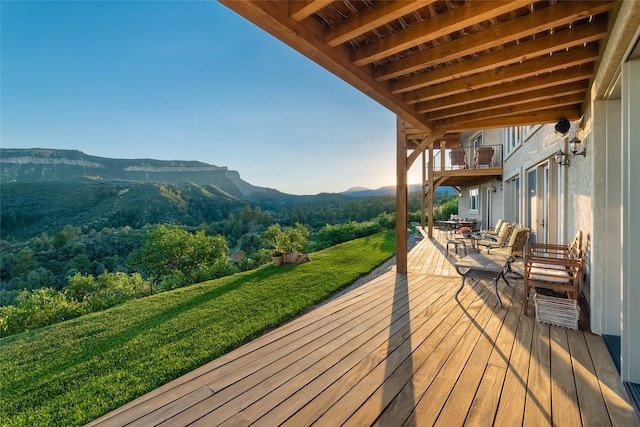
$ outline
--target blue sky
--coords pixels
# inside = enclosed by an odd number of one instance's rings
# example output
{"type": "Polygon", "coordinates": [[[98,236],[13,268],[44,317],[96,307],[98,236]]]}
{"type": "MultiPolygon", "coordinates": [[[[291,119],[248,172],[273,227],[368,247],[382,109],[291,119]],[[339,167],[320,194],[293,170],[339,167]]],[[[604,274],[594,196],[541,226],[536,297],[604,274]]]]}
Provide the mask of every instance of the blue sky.
{"type": "Polygon", "coordinates": [[[395,183],[395,116],[388,110],[215,1],[122,1],[1,1],[1,146],[9,148],[53,148],[76,149],[92,155],[114,158],[149,158],[169,160],[197,160],[239,171],[243,179],[255,185],[270,187],[292,194],[312,194],[343,191],[354,186],[378,187],[395,183]]]}

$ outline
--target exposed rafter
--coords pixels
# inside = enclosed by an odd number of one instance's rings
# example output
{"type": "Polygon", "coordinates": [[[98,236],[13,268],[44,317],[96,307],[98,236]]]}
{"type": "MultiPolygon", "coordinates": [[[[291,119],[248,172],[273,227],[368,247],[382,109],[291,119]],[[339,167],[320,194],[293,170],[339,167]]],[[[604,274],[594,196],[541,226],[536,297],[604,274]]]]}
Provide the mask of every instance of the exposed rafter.
{"type": "Polygon", "coordinates": [[[227,6],[335,74],[395,113],[425,136],[456,134],[464,130],[552,122],[561,117],[580,118],[589,81],[592,77],[600,50],[600,42],[606,35],[609,11],[616,6],[616,1],[543,1],[523,0],[501,1],[440,0],[392,1],[346,0],[285,1],[281,0],[220,0],[227,6]]]}

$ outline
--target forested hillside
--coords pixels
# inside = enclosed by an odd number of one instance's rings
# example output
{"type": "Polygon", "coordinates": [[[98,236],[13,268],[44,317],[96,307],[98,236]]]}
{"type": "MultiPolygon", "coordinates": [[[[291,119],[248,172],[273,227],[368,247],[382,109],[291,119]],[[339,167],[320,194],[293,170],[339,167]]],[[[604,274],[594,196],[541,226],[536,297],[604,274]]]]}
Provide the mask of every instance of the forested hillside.
{"type": "Polygon", "coordinates": [[[26,239],[43,233],[54,234],[68,224],[85,230],[129,226],[136,229],[148,224],[169,223],[196,225],[202,222],[220,221],[226,218],[229,213],[246,205],[245,201],[230,195],[211,185],[198,185],[189,183],[173,184],[93,180],[75,180],[21,183],[3,183],[0,198],[2,209],[1,218],[2,224],[1,239],[26,239]]]}
{"type": "MultiPolygon", "coordinates": [[[[18,331],[28,317],[36,327],[43,324],[39,309],[63,308],[52,318],[64,319],[146,295],[254,268],[270,261],[270,246],[262,236],[272,226],[300,230],[307,236],[302,251],[316,251],[336,244],[395,227],[395,195],[366,197],[366,191],[358,191],[358,197],[327,193],[309,196],[297,196],[255,186],[240,180],[238,172],[228,171],[218,184],[206,183],[208,173],[218,174],[220,167],[201,166],[208,171],[193,171],[180,162],[143,161],[148,165],[132,167],[132,162],[95,158],[76,152],[61,152],[57,150],[16,150],[33,151],[30,156],[3,157],[0,199],[0,315],[0,321],[13,318],[18,331]],[[178,260],[201,260],[188,265],[180,261],[163,273],[154,273],[147,260],[135,255],[146,249],[148,254],[158,254],[163,244],[169,250],[180,248],[185,252],[170,254],[178,260]],[[176,182],[166,182],[105,178],[107,169],[112,177],[120,167],[138,173],[140,167],[155,171],[151,175],[176,182]],[[200,183],[179,181],[186,176],[193,177],[199,175],[200,183]],[[204,255],[213,245],[219,246],[214,255],[204,255]],[[88,171],[102,171],[104,176],[87,176],[88,171]]],[[[445,217],[457,212],[457,195],[453,192],[437,194],[436,217],[445,217]]],[[[417,191],[409,196],[409,221],[420,221],[420,197],[417,191]]]]}

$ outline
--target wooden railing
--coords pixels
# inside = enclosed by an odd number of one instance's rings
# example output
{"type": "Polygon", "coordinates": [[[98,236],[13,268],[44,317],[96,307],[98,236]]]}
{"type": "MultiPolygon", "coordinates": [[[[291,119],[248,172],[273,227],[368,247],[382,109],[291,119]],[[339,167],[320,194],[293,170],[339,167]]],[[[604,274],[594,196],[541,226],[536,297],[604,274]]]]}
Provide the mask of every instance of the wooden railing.
{"type": "MultiPolygon", "coordinates": [[[[433,150],[433,169],[435,172],[455,170],[493,168],[503,168],[503,145],[485,145],[480,147],[463,147],[451,149],[449,148],[444,149],[438,148],[433,150]]],[[[427,159],[427,171],[428,169],[428,163],[429,159],[427,159]]]]}

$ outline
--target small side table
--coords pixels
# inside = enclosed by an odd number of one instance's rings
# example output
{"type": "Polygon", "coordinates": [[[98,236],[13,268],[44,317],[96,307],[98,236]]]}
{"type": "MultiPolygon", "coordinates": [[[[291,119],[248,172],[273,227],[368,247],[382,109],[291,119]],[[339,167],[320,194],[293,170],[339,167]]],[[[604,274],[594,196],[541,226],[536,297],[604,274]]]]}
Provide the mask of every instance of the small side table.
{"type": "Polygon", "coordinates": [[[450,246],[453,245],[455,250],[456,254],[458,254],[458,247],[461,246],[464,250],[464,255],[467,256],[466,244],[463,240],[459,239],[451,239],[447,241],[446,249],[447,251],[447,257],[449,253],[450,246]]]}
{"type": "Polygon", "coordinates": [[[498,293],[497,282],[501,278],[510,286],[504,275],[507,269],[508,258],[500,255],[488,255],[476,253],[465,257],[458,261],[455,265],[456,270],[462,277],[460,288],[457,291],[454,298],[457,299],[459,292],[463,289],[466,278],[472,278],[490,280],[494,282],[494,291],[500,306],[502,306],[502,302],[498,293]]]}

